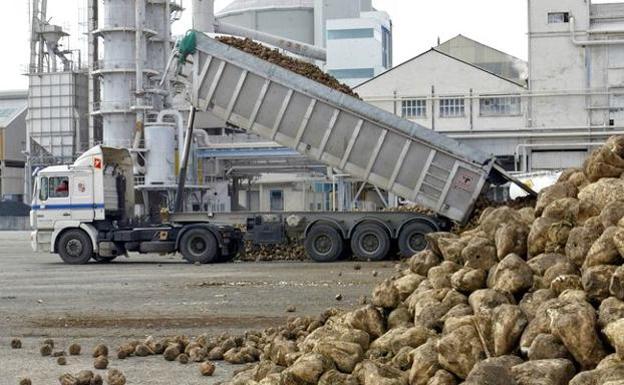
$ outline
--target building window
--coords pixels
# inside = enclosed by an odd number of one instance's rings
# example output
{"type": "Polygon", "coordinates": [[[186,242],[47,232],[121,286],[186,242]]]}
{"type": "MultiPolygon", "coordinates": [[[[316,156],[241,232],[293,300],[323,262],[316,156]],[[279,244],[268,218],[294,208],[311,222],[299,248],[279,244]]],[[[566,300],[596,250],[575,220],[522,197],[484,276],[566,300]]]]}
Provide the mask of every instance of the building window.
{"type": "Polygon", "coordinates": [[[386,28],[382,26],[382,51],[383,49],[382,56],[382,66],[387,69],[392,68],[392,40],[390,31],[386,28]]]}
{"type": "Polygon", "coordinates": [[[463,117],[465,114],[465,104],[463,98],[448,98],[444,99],[440,99],[440,117],[463,117]]]}
{"type": "Polygon", "coordinates": [[[426,117],[426,112],[427,104],[426,99],[410,99],[406,100],[402,100],[402,118],[422,118],[426,117]]]}
{"type": "Polygon", "coordinates": [[[489,97],[480,99],[480,116],[516,116],[521,114],[521,97],[489,97]]]}
{"type": "Polygon", "coordinates": [[[346,29],[332,30],[328,30],[328,40],[349,39],[374,38],[374,29],[370,28],[362,28],[360,29],[346,29]]]}
{"type": "Polygon", "coordinates": [[[331,75],[338,79],[366,79],[374,77],[374,68],[355,68],[353,69],[337,69],[328,71],[331,75]]]}
{"type": "Polygon", "coordinates": [[[551,12],[553,13],[548,13],[548,23],[551,24],[564,23],[568,23],[569,21],[569,13],[567,12],[551,12]]]}

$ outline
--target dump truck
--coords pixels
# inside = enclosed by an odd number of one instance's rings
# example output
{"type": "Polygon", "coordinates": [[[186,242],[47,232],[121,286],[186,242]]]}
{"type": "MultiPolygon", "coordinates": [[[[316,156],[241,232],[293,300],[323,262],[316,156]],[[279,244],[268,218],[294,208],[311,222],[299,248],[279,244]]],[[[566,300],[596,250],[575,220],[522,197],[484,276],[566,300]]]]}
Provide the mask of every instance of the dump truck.
{"type": "MultiPolygon", "coordinates": [[[[188,160],[194,111],[208,111],[232,125],[296,151],[305,156],[432,210],[436,215],[393,212],[350,212],[282,213],[276,216],[259,215],[247,219],[247,239],[259,243],[278,243],[283,241],[287,232],[297,229],[310,259],[326,262],[338,260],[350,248],[354,255],[365,260],[382,260],[396,249],[404,256],[410,256],[426,247],[425,234],[445,229],[453,222],[464,223],[469,219],[477,200],[489,185],[515,181],[497,165],[494,157],[309,79],[220,42],[200,32],[190,31],[176,52],[178,67],[174,72],[178,82],[186,85],[192,107],[183,155],[177,209],[184,189],[184,166],[188,160]]],[[[239,251],[242,233],[230,224],[219,224],[210,213],[173,212],[164,223],[141,225],[133,218],[134,196],[131,158],[127,150],[98,146],[83,154],[72,166],[52,166],[39,171],[36,175],[31,217],[33,249],[58,253],[66,263],[85,263],[92,259],[106,261],[128,252],[153,253],[180,253],[189,262],[210,263],[231,258],[239,251]]]]}

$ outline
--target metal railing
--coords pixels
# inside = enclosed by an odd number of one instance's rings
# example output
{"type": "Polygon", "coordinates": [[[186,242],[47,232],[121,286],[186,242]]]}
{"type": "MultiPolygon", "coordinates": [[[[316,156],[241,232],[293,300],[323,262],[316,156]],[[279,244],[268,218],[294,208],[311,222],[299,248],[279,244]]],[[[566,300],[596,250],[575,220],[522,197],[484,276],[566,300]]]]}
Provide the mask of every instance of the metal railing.
{"type": "Polygon", "coordinates": [[[47,68],[47,64],[44,62],[44,67],[40,70],[37,65],[23,64],[20,67],[21,72],[24,74],[30,74],[53,73],[76,72],[86,72],[88,68],[81,66],[80,63],[75,62],[71,62],[67,71],[63,64],[59,64],[56,71],[52,71],[52,68],[47,68]]]}

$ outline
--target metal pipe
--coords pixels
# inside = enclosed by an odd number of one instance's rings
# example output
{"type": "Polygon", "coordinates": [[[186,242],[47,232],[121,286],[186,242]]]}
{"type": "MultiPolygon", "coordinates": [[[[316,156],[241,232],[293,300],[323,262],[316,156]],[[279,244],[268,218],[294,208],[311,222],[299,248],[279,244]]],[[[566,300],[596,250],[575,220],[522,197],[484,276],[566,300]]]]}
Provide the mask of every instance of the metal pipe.
{"type": "Polygon", "coordinates": [[[327,54],[326,50],[315,46],[292,40],[266,33],[214,20],[214,32],[240,36],[264,42],[274,46],[288,51],[298,55],[303,56],[322,61],[327,61],[327,54]]]}
{"type": "Polygon", "coordinates": [[[551,133],[532,133],[518,134],[517,131],[511,132],[507,134],[482,134],[460,135],[453,135],[447,131],[443,133],[449,137],[456,139],[493,139],[516,138],[558,138],[581,137],[608,137],[616,135],[624,135],[624,131],[594,132],[577,132],[569,133],[571,132],[551,133]]]}
{"type": "Polygon", "coordinates": [[[159,88],[163,88],[167,80],[170,69],[178,53],[178,49],[174,49],[171,54],[170,54],[164,71],[161,77],[161,79],[159,83],[159,88]]]}
{"type": "Polygon", "coordinates": [[[609,45],[624,44],[624,39],[606,40],[577,40],[576,35],[577,31],[576,30],[575,19],[572,15],[569,20],[570,30],[570,34],[571,40],[574,45],[581,46],[588,46],[609,45]]]}
{"type": "Polygon", "coordinates": [[[444,94],[443,96],[421,95],[406,95],[398,97],[394,96],[380,96],[364,97],[365,102],[386,101],[392,101],[394,102],[408,99],[437,100],[444,99],[450,97],[460,97],[466,99],[473,99],[505,97],[519,97],[525,99],[535,97],[548,97],[559,96],[563,97],[584,96],[599,96],[624,95],[624,92],[596,91],[570,90],[565,91],[544,93],[495,93],[466,95],[464,94],[444,94]]]}
{"type": "Polygon", "coordinates": [[[191,147],[196,110],[192,105],[189,112],[188,124],[185,138],[184,147],[181,160],[181,164],[175,203],[174,210],[175,214],[181,212],[183,207],[184,191],[191,147]]]}
{"type": "Polygon", "coordinates": [[[184,120],[182,115],[179,110],[164,110],[158,113],[157,122],[163,123],[166,116],[170,116],[174,117],[177,126],[178,146],[178,152],[181,156],[184,150],[183,137],[184,139],[184,120]]]}
{"type": "MultiPolygon", "coordinates": [[[[163,81],[166,77],[170,65],[168,60],[171,50],[171,5],[170,1],[165,1],[164,24],[164,31],[163,42],[164,48],[163,50],[164,62],[167,63],[165,69],[161,75],[161,87],[164,86],[166,90],[170,90],[169,89],[170,84],[163,81]]],[[[164,106],[170,105],[171,97],[167,94],[164,99],[164,106]]]]}
{"type": "MultiPolygon", "coordinates": [[[[143,26],[144,22],[145,0],[135,0],[135,55],[136,85],[136,90],[135,94],[137,98],[137,106],[144,106],[143,99],[144,92],[143,85],[143,54],[142,50],[143,38],[143,26]]],[[[143,118],[142,115],[139,111],[137,114],[137,120],[142,122],[143,118]]]]}
{"type": "Polygon", "coordinates": [[[214,0],[193,0],[192,6],[193,18],[192,23],[193,29],[204,32],[209,33],[215,33],[214,0]]]}

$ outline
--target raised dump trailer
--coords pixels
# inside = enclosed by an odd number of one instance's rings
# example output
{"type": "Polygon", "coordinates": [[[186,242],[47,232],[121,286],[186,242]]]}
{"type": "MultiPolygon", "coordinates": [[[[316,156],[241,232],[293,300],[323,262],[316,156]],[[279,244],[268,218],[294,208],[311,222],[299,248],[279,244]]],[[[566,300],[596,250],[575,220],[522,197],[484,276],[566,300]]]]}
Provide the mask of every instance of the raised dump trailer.
{"type": "Polygon", "coordinates": [[[191,102],[198,110],[209,111],[232,124],[275,142],[374,185],[429,208],[447,218],[462,223],[469,218],[474,204],[492,174],[501,175],[493,169],[496,160],[490,155],[466,146],[414,123],[401,118],[278,66],[219,42],[202,33],[192,32],[186,38],[196,40],[195,52],[179,74],[178,79],[187,83],[191,94],[191,102]]]}

